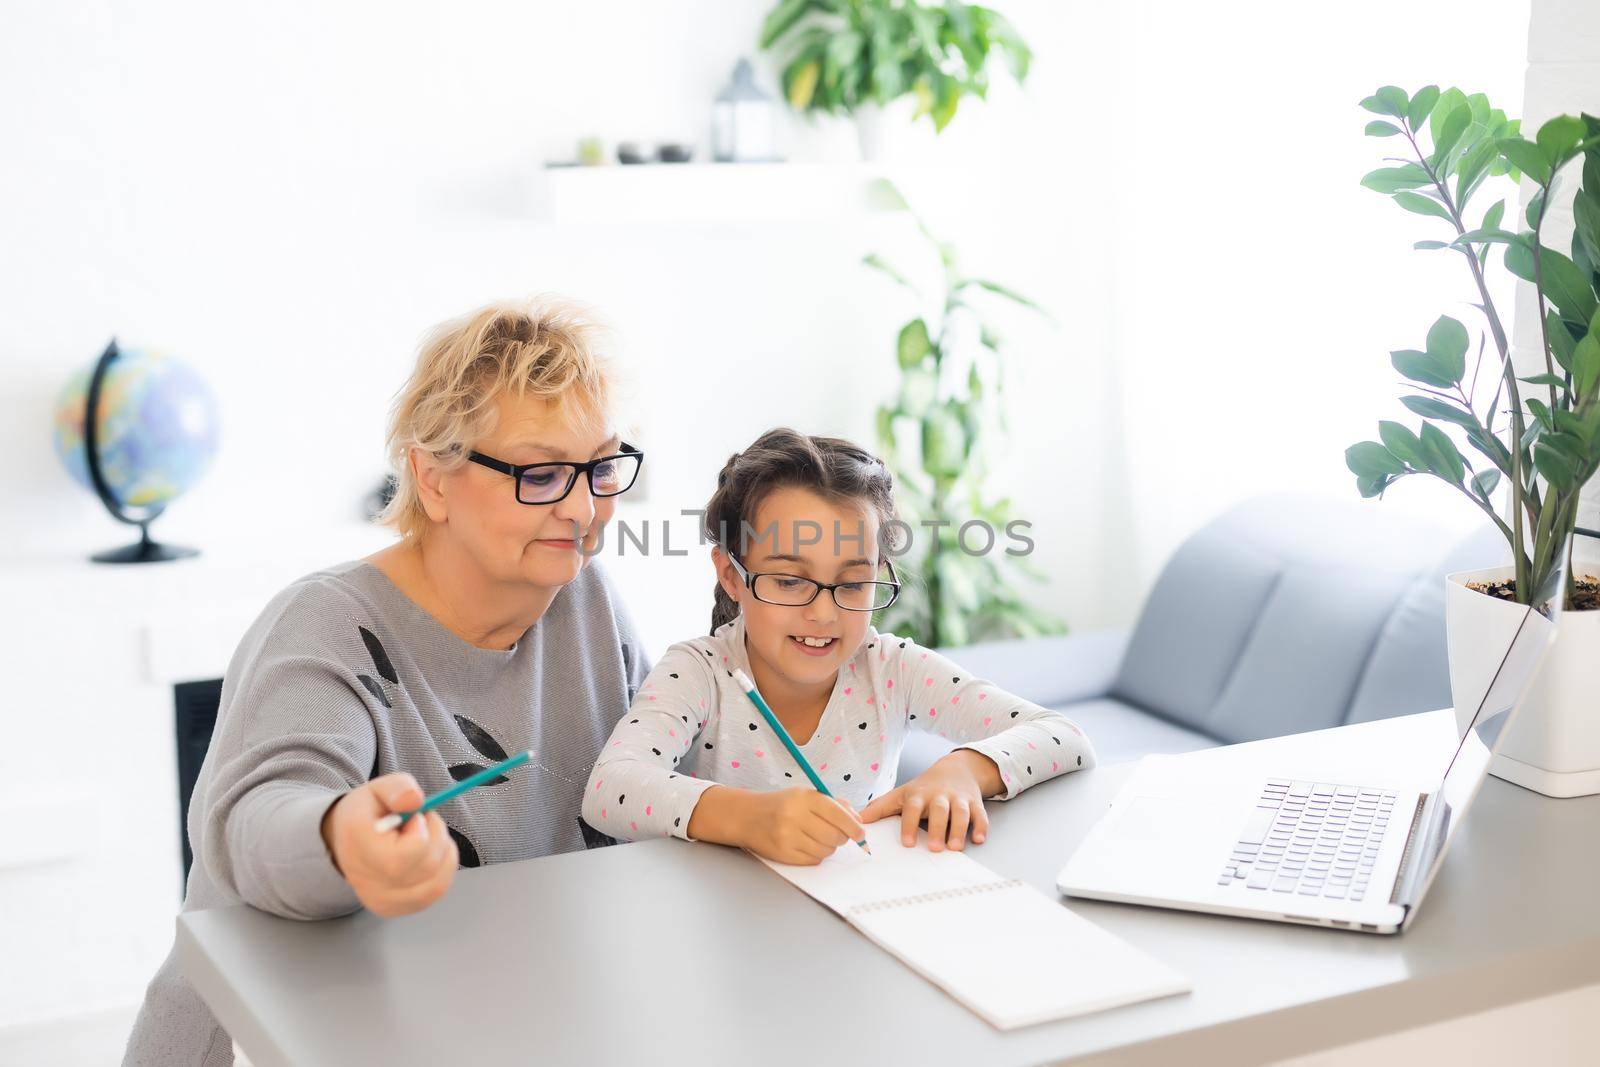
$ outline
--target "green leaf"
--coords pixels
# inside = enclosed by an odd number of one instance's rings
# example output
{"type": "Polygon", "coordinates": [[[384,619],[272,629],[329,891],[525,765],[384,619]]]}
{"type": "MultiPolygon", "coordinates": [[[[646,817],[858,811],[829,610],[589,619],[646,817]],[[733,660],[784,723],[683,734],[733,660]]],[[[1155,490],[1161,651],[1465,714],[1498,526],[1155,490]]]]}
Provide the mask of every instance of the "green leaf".
{"type": "Polygon", "coordinates": [[[1541,226],[1546,198],[1546,189],[1541,189],[1529,200],[1524,214],[1527,225],[1531,228],[1537,228],[1541,226]]]}
{"type": "Polygon", "coordinates": [[[1451,244],[1458,247],[1465,247],[1471,244],[1509,243],[1516,239],[1516,235],[1506,230],[1485,227],[1465,232],[1456,238],[1451,244]]]}
{"type": "Polygon", "coordinates": [[[1043,313],[1043,308],[1034,301],[1007,287],[995,282],[984,279],[973,278],[962,282],[958,289],[973,285],[1035,311],[1043,313]]]}
{"type": "Polygon", "coordinates": [[[1475,428],[1478,422],[1472,413],[1458,406],[1434,397],[1413,395],[1401,397],[1402,404],[1415,413],[1427,418],[1436,418],[1452,422],[1468,428],[1475,428]]]}
{"type": "Polygon", "coordinates": [[[1421,215],[1432,216],[1451,220],[1450,213],[1442,204],[1435,200],[1415,192],[1405,191],[1400,191],[1393,194],[1394,201],[1404,209],[1421,215]]]}
{"type": "Polygon", "coordinates": [[[1403,189],[1414,189],[1431,184],[1427,174],[1419,165],[1409,163],[1400,166],[1379,168],[1367,174],[1361,180],[1361,185],[1374,191],[1387,195],[1403,189]]]}
{"type": "Polygon", "coordinates": [[[1519,381],[1538,386],[1549,386],[1564,390],[1566,386],[1565,379],[1561,376],[1550,373],[1543,373],[1536,375],[1518,378],[1519,381]]]}
{"type": "Polygon", "coordinates": [[[1452,247],[1452,242],[1448,242],[1435,240],[1422,240],[1414,243],[1413,247],[1417,250],[1433,250],[1446,249],[1452,247]]]}
{"type": "Polygon", "coordinates": [[[1501,138],[1496,142],[1499,153],[1514,167],[1543,187],[1549,184],[1551,172],[1549,163],[1541,149],[1536,144],[1520,137],[1501,138]]]}
{"type": "Polygon", "coordinates": [[[1407,110],[1407,116],[1411,130],[1415,133],[1426,120],[1440,97],[1440,91],[1436,85],[1428,85],[1418,91],[1410,100],[1407,110]]]}
{"type": "Polygon", "coordinates": [[[1474,475],[1471,481],[1474,489],[1482,500],[1489,504],[1492,494],[1498,486],[1501,476],[1499,470],[1493,468],[1489,468],[1474,475]]]}
{"type": "Polygon", "coordinates": [[[1367,136],[1382,137],[1396,136],[1402,133],[1400,128],[1389,122],[1381,120],[1374,120],[1366,125],[1364,132],[1367,136]]]}
{"type": "Polygon", "coordinates": [[[1532,235],[1531,231],[1525,231],[1507,245],[1504,258],[1505,265],[1508,271],[1520,279],[1530,282],[1534,281],[1534,263],[1531,249],[1532,235]]]}
{"type": "Polygon", "coordinates": [[[1554,169],[1571,156],[1575,148],[1587,132],[1585,124],[1579,117],[1568,115],[1561,115],[1549,120],[1541,126],[1536,135],[1536,144],[1554,169]]]}
{"type": "Polygon", "coordinates": [[[1480,228],[1486,230],[1498,230],[1503,218],[1506,204],[1505,199],[1500,199],[1486,211],[1480,228]]]}
{"type": "Polygon", "coordinates": [[[1391,363],[1407,379],[1442,388],[1452,388],[1459,379],[1450,377],[1449,368],[1443,365],[1434,357],[1427,353],[1414,350],[1398,350],[1391,353],[1391,363]]]}
{"type": "Polygon", "coordinates": [[[1376,114],[1385,115],[1404,120],[1408,103],[1405,91],[1395,86],[1384,86],[1371,96],[1361,101],[1361,107],[1376,114]]]}
{"type": "Polygon", "coordinates": [[[1380,474],[1358,475],[1357,482],[1358,491],[1363,498],[1379,497],[1395,476],[1380,474]]]}
{"type": "Polygon", "coordinates": [[[1577,480],[1577,474],[1571,462],[1558,451],[1550,447],[1548,443],[1541,441],[1533,448],[1534,464],[1538,472],[1554,489],[1566,491],[1575,487],[1577,480]]]}
{"type": "Polygon", "coordinates": [[[922,425],[922,440],[923,462],[925,469],[936,476],[952,478],[960,473],[967,459],[968,443],[965,430],[960,420],[945,405],[932,410],[924,417],[922,425]]]}
{"type": "Polygon", "coordinates": [[[923,319],[918,318],[907,323],[900,331],[897,341],[897,353],[899,365],[903,369],[908,369],[921,363],[932,351],[932,345],[927,326],[923,319]]]}
{"type": "Polygon", "coordinates": [[[1434,151],[1431,157],[1436,169],[1455,147],[1472,120],[1471,109],[1464,105],[1457,107],[1445,117],[1439,126],[1434,145],[1434,151]]]}
{"type": "Polygon", "coordinates": [[[783,0],[768,14],[763,24],[759,40],[759,47],[764,50],[768,49],[787,32],[807,13],[811,6],[811,0],[783,0]]]}
{"type": "Polygon", "coordinates": [[[1393,456],[1402,462],[1414,468],[1425,469],[1427,464],[1421,442],[1410,429],[1399,423],[1391,421],[1379,421],[1379,433],[1382,443],[1393,456]]]}
{"type": "Polygon", "coordinates": [[[1569,320],[1586,323],[1595,315],[1597,307],[1596,297],[1590,283],[1569,257],[1551,248],[1541,248],[1538,265],[1545,295],[1569,320]]]}
{"type": "MultiPolygon", "coordinates": [[[[1464,206],[1480,179],[1499,159],[1494,140],[1490,137],[1485,136],[1471,147],[1465,150],[1457,164],[1456,199],[1458,207],[1464,206]]],[[[1469,136],[1474,135],[1469,130],[1469,136]]]]}
{"type": "Polygon", "coordinates": [[[1466,96],[1458,89],[1450,88],[1442,92],[1430,113],[1428,121],[1430,137],[1434,143],[1438,143],[1440,130],[1443,119],[1453,112],[1456,107],[1465,106],[1470,111],[1466,96]]]}
{"type": "Polygon", "coordinates": [[[1573,385],[1574,394],[1582,400],[1586,400],[1600,377],[1600,335],[1590,332],[1574,346],[1572,363],[1573,385]]]}
{"type": "MultiPolygon", "coordinates": [[[[1573,210],[1575,224],[1574,241],[1580,242],[1592,263],[1600,263],[1600,188],[1590,189],[1586,186],[1574,197],[1573,210]]],[[[1596,158],[1600,160],[1600,153],[1596,153],[1596,158]]]]}
{"type": "Polygon", "coordinates": [[[1464,462],[1454,443],[1435,425],[1425,422],[1422,426],[1420,438],[1423,450],[1430,459],[1429,470],[1454,484],[1460,484],[1465,474],[1464,462]]]}
{"type": "Polygon", "coordinates": [[[894,281],[920,296],[920,292],[915,285],[893,266],[876,253],[872,253],[863,258],[862,263],[883,273],[894,281]]]}
{"type": "Polygon", "coordinates": [[[1537,398],[1530,398],[1525,400],[1525,404],[1545,430],[1554,432],[1555,427],[1549,406],[1537,398]]]}
{"type": "Polygon", "coordinates": [[[1465,372],[1465,354],[1469,345],[1468,332],[1463,324],[1448,316],[1441,316],[1430,329],[1427,338],[1427,354],[1451,379],[1450,385],[1459,383],[1465,372]]]}
{"type": "Polygon", "coordinates": [[[1546,312],[1546,333],[1551,351],[1557,363],[1565,370],[1571,371],[1576,341],[1571,329],[1556,310],[1552,309],[1546,312]]]}
{"type": "Polygon", "coordinates": [[[1365,441],[1349,447],[1345,452],[1347,467],[1360,478],[1377,474],[1400,475],[1407,473],[1406,465],[1390,452],[1388,448],[1379,442],[1365,441]]]}

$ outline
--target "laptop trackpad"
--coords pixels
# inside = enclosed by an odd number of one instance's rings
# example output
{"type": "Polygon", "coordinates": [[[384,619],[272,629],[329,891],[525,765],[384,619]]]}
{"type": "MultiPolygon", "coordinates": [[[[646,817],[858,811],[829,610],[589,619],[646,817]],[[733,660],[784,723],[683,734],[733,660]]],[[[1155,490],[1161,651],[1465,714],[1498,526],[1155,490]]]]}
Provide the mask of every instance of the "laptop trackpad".
{"type": "Polygon", "coordinates": [[[1070,883],[1081,887],[1108,882],[1146,882],[1152,875],[1193,877],[1198,870],[1211,880],[1235,841],[1244,815],[1239,804],[1217,798],[1138,795],[1097,826],[1083,846],[1072,856],[1062,877],[1064,885],[1070,883]]]}

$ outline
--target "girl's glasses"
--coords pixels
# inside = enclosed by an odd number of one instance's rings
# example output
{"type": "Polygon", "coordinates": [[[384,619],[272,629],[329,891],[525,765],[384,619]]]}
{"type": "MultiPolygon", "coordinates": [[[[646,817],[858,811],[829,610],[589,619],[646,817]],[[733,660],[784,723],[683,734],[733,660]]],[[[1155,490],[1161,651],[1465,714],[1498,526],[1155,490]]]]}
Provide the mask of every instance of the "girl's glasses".
{"type": "Polygon", "coordinates": [[[596,497],[609,497],[621,494],[635,483],[645,454],[627,443],[620,443],[622,452],[583,463],[553,462],[513,465],[476,451],[470,451],[467,456],[470,461],[513,477],[517,502],[529,505],[546,505],[561,501],[570,493],[580,474],[587,476],[591,494],[596,497]]]}
{"type": "Polygon", "coordinates": [[[733,553],[724,547],[725,553],[756,599],[766,603],[782,606],[804,606],[810,604],[824,590],[829,591],[839,609],[855,611],[876,611],[890,606],[897,597],[900,587],[891,560],[882,561],[889,571],[890,581],[860,581],[829,584],[798,576],[781,573],[749,573],[733,553]]]}

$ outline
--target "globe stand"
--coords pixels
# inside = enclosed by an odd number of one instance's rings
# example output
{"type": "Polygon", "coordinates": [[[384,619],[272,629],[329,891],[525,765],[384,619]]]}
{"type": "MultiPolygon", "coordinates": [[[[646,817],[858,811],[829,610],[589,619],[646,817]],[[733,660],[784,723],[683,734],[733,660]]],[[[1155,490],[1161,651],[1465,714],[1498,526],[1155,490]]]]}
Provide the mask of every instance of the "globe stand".
{"type": "Polygon", "coordinates": [[[117,564],[162,562],[198,556],[198,549],[160,544],[150,538],[148,526],[165,511],[161,505],[150,506],[143,515],[130,514],[110,489],[100,465],[98,434],[98,412],[103,385],[110,366],[121,355],[114,338],[98,360],[91,377],[86,397],[83,435],[88,470],[95,492],[111,515],[120,522],[138,526],[140,530],[140,541],[135,544],[94,554],[90,558],[95,562],[117,564]]]}
{"type": "Polygon", "coordinates": [[[138,543],[97,553],[90,557],[94,562],[119,564],[161,562],[198,556],[199,551],[193,548],[163,544],[151,539],[148,532],[148,523],[140,523],[141,538],[138,543]]]}

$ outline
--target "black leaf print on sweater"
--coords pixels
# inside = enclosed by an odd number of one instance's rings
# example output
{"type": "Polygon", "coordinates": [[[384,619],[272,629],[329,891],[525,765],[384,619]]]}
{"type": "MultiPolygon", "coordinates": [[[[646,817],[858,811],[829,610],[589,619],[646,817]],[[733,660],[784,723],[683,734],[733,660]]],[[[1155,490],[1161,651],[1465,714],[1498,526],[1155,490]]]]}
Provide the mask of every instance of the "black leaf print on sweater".
{"type": "Polygon", "coordinates": [[[481,866],[481,859],[473,843],[463,834],[454,828],[447,826],[448,833],[458,848],[460,868],[475,868],[481,866]]]}
{"type": "Polygon", "coordinates": [[[456,714],[454,718],[469,744],[479,753],[492,763],[498,763],[508,758],[506,751],[484,728],[464,716],[456,714]]]}
{"type": "Polygon", "coordinates": [[[578,822],[585,849],[591,849],[610,846],[618,843],[615,839],[596,830],[590,826],[580,818],[578,822]]]}
{"type": "Polygon", "coordinates": [[[399,684],[398,675],[381,643],[374,633],[365,627],[358,626],[359,633],[372,659],[376,669],[381,676],[393,684],[399,684]]]}
{"type": "Polygon", "coordinates": [[[638,686],[635,682],[634,677],[633,650],[625,643],[619,646],[623,665],[627,699],[626,704],[631,706],[635,699],[638,691],[638,686]]]}
{"type": "Polygon", "coordinates": [[[364,674],[358,674],[356,679],[386,708],[392,708],[392,704],[380,683],[370,675],[364,674]]]}
{"type": "MultiPolygon", "coordinates": [[[[459,782],[485,769],[487,765],[471,762],[449,765],[448,771],[452,778],[459,782]]],[[[510,780],[502,773],[482,783],[486,787],[505,783],[510,780]]]]}

